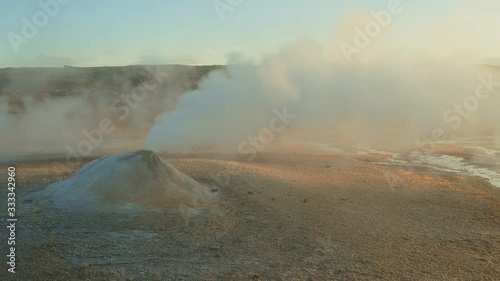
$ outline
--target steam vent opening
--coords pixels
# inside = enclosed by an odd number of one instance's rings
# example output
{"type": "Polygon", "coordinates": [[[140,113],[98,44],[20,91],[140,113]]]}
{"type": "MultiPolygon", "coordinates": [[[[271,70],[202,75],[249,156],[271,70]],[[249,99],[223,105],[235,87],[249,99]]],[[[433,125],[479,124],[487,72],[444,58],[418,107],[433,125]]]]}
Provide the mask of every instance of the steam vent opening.
{"type": "Polygon", "coordinates": [[[187,175],[179,171],[153,151],[145,150],[134,152],[129,152],[112,156],[103,157],[90,162],[69,178],[52,184],[34,196],[50,199],[58,209],[73,209],[81,211],[92,210],[120,209],[124,210],[137,208],[150,210],[186,206],[194,208],[209,205],[215,202],[215,196],[205,187],[187,175]]]}

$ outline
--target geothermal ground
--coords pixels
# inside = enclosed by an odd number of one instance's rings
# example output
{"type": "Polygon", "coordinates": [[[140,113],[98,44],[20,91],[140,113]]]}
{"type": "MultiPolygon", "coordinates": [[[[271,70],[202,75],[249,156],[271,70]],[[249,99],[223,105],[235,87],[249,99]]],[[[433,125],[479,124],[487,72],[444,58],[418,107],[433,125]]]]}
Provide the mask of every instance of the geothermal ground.
{"type": "MultiPolygon", "coordinates": [[[[194,153],[179,155],[161,155],[179,170],[209,188],[218,198],[217,204],[199,209],[176,208],[126,213],[101,213],[71,212],[56,208],[51,204],[30,199],[28,195],[45,188],[52,182],[72,176],[80,167],[56,175],[47,161],[25,161],[17,164],[17,259],[16,280],[378,280],[496,280],[500,274],[500,190],[483,178],[442,171],[420,166],[409,169],[405,166],[376,164],[373,159],[348,157],[343,154],[316,152],[307,153],[264,153],[251,162],[238,160],[237,156],[194,153]],[[227,185],[227,171],[233,172],[227,185]],[[219,176],[219,187],[213,178],[219,176]]],[[[2,173],[2,182],[6,182],[6,173],[2,173]]],[[[0,197],[6,198],[5,187],[0,197]]],[[[8,245],[2,242],[2,252],[8,245]]],[[[1,272],[6,272],[5,262],[1,272]]],[[[0,168],[6,172],[7,165],[0,168]]]]}

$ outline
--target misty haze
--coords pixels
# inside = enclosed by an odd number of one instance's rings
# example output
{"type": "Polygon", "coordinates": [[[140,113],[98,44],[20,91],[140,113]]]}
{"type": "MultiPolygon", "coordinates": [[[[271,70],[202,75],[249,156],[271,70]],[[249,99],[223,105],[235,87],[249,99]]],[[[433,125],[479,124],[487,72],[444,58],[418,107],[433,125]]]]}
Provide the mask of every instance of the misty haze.
{"type": "Polygon", "coordinates": [[[496,280],[500,274],[500,39],[497,1],[440,1],[368,0],[342,3],[338,1],[159,1],[40,0],[4,2],[0,14],[0,126],[1,205],[4,203],[1,280],[496,280]]]}

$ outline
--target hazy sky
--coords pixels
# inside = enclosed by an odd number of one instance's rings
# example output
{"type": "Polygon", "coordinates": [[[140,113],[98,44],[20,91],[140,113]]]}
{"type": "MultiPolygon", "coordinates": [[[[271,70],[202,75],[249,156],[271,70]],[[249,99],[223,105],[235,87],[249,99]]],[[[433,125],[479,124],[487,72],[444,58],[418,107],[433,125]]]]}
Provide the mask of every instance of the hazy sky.
{"type": "MultiPolygon", "coordinates": [[[[337,28],[354,13],[365,13],[365,18],[372,11],[384,10],[390,0],[363,0],[346,1],[324,0],[242,0],[240,4],[219,16],[212,0],[150,0],[146,1],[130,0],[70,0],[67,4],[59,5],[59,11],[30,38],[24,38],[16,53],[11,43],[12,33],[23,37],[23,16],[33,23],[33,16],[42,9],[38,2],[48,3],[56,0],[0,0],[1,5],[0,12],[0,67],[13,66],[60,66],[65,64],[86,66],[99,65],[121,65],[145,63],[224,64],[228,53],[237,51],[254,58],[275,50],[300,36],[307,36],[327,45],[336,36],[337,28]]],[[[390,27],[395,36],[387,42],[394,46],[431,49],[439,53],[447,53],[449,49],[473,52],[484,58],[500,58],[499,34],[500,20],[497,14],[500,9],[499,1],[494,0],[472,1],[449,0],[401,1],[405,11],[393,18],[390,27]]],[[[363,22],[357,22],[346,28],[363,27],[363,22]]],[[[220,3],[239,2],[236,0],[219,0],[220,3]]]]}

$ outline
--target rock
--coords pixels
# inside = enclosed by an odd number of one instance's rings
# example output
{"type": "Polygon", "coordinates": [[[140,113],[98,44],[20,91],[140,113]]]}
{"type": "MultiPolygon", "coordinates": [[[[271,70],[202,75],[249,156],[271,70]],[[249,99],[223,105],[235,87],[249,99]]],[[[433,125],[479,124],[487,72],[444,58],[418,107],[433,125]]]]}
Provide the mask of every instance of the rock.
{"type": "Polygon", "coordinates": [[[243,219],[248,222],[252,222],[255,221],[255,217],[253,216],[247,216],[243,219]]]}
{"type": "Polygon", "coordinates": [[[91,264],[86,263],[82,263],[80,266],[81,269],[87,270],[91,268],[91,264]]]}
{"type": "Polygon", "coordinates": [[[43,190],[32,194],[29,198],[45,200],[50,199],[57,208],[81,211],[129,211],[145,209],[155,210],[164,208],[184,206],[195,207],[215,203],[215,196],[210,190],[187,175],[179,171],[165,160],[159,157],[154,151],[141,150],[136,152],[129,152],[100,158],[90,162],[82,168],[70,178],[52,184],[43,190]]]}

